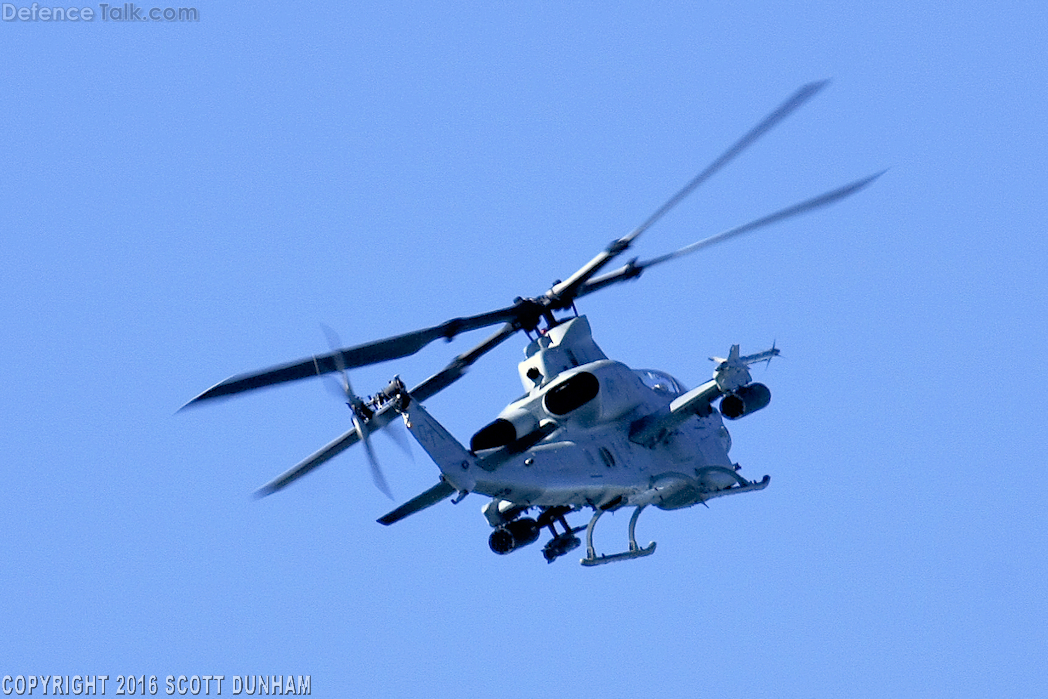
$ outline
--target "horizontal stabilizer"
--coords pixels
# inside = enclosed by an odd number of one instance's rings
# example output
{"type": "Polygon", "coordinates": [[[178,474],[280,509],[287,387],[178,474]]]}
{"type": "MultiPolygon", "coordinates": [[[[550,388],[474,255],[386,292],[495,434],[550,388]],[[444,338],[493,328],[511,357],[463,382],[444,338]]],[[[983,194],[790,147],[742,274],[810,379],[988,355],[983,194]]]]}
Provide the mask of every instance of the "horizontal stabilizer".
{"type": "Polygon", "coordinates": [[[437,485],[424,492],[377,520],[380,523],[387,526],[440,502],[456,492],[455,488],[442,479],[437,485]]]}

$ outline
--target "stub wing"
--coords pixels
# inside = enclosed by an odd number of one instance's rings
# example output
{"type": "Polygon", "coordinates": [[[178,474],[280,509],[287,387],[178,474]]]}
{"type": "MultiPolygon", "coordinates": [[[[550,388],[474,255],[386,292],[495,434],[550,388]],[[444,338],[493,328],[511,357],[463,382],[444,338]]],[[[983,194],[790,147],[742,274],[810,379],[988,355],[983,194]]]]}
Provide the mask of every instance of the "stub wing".
{"type": "Polygon", "coordinates": [[[630,441],[646,446],[653,446],[684,422],[699,413],[708,414],[712,403],[723,394],[716,380],[711,380],[697,388],[687,392],[673,400],[666,409],[641,419],[631,427],[630,441]]]}
{"type": "MultiPolygon", "coordinates": [[[[744,393],[750,390],[751,377],[747,367],[758,362],[767,361],[781,353],[773,344],[772,349],[741,357],[738,345],[732,345],[728,358],[710,357],[717,365],[711,380],[692,390],[677,397],[663,410],[643,418],[631,426],[630,441],[650,447],[662,440],[682,423],[695,415],[707,415],[712,408],[712,403],[722,396],[729,396],[737,392],[744,393]]],[[[736,414],[729,411],[726,416],[733,419],[768,404],[766,399],[760,406],[743,406],[743,412],[736,414]]],[[[766,392],[766,388],[762,387],[758,390],[766,392]]],[[[752,386],[759,387],[759,383],[752,386]]]]}

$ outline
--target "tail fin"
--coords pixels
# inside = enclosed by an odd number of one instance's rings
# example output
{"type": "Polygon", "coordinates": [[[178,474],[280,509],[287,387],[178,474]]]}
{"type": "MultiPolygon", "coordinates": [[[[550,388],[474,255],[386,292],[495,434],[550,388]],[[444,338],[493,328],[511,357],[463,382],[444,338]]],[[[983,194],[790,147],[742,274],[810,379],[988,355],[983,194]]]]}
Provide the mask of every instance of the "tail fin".
{"type": "Polygon", "coordinates": [[[471,491],[475,485],[476,457],[459,442],[414,399],[410,399],[409,403],[403,412],[407,426],[412,435],[438,466],[448,484],[456,490],[463,492],[471,491]]]}

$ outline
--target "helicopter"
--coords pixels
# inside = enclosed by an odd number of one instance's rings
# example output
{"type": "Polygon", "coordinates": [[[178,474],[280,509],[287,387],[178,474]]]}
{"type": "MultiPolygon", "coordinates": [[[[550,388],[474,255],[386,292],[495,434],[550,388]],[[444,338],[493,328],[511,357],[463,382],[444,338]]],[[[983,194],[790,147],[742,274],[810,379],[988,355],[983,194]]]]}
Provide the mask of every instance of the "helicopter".
{"type": "Polygon", "coordinates": [[[628,234],[615,240],[565,280],[556,282],[540,296],[515,298],[511,305],[478,315],[454,318],[438,325],[229,378],[193,398],[186,407],[256,389],[326,374],[337,374],[351,415],[352,428],[255,492],[261,498],[281,490],[358,442],[363,444],[376,487],[392,499],[369,437],[399,418],[439,469],[439,483],[376,520],[388,526],[450,498],[456,504],[472,493],[488,498],[481,511],[491,529],[488,545],[495,554],[505,555],[536,542],[547,529],[551,536],[541,550],[549,564],[582,545],[579,535],[585,530],[586,552],[580,564],[590,566],[650,556],[657,544],[637,545],[635,530],[640,513],[650,505],[665,511],[687,508],[720,497],[764,490],[771,476],[749,481],[729,456],[732,441],[724,422],[741,419],[769,405],[771,394],[767,386],[753,381],[749,367],[781,355],[777,346],[744,356],[734,344],[725,357],[711,357],[715,367],[710,379],[690,390],[669,374],[654,370],[636,370],[608,357],[595,342],[588,318],[577,311],[577,301],[606,287],[637,278],[649,268],[834,203],[863,189],[883,174],[879,172],[647,261],[635,257],[608,273],[605,268],[631,248],[637,238],[721,168],[825,87],[827,80],[804,84],[628,234]],[[477,360],[521,331],[529,340],[517,370],[525,393],[507,405],[492,421],[478,429],[465,446],[425,409],[424,402],[460,379],[477,360]],[[364,400],[352,391],[348,370],[413,355],[432,342],[498,324],[499,330],[411,389],[396,375],[386,387],[364,400]],[[603,514],[633,507],[628,527],[628,548],[620,553],[598,554],[593,543],[594,527],[603,514]],[[566,517],[591,509],[589,524],[570,526],[566,517]]]}

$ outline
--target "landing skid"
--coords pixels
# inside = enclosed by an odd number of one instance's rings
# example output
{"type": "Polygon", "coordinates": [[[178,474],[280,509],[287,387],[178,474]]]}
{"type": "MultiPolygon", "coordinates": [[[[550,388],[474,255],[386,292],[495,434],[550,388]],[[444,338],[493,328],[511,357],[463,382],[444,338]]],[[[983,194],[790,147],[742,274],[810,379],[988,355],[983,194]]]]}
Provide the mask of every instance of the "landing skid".
{"type": "Polygon", "coordinates": [[[629,551],[608,555],[603,554],[597,556],[593,543],[593,530],[596,522],[606,510],[597,510],[588,525],[586,534],[587,546],[587,557],[579,560],[583,566],[593,566],[648,556],[655,552],[656,542],[650,542],[648,546],[641,548],[637,543],[635,537],[635,527],[640,514],[645,506],[637,507],[630,520],[628,533],[629,537],[629,551]]]}

